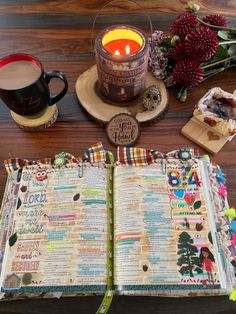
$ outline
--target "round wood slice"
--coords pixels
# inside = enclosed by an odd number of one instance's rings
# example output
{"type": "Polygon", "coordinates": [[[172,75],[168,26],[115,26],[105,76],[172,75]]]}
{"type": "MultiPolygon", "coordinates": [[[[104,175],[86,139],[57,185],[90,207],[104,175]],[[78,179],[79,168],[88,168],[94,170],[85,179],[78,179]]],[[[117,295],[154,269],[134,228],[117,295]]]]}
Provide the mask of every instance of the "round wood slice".
{"type": "Polygon", "coordinates": [[[139,123],[136,118],[126,113],[121,113],[119,114],[114,116],[109,122],[106,129],[108,137],[112,144],[116,146],[130,146],[136,143],[139,137],[140,133],[139,127],[139,123]]]}
{"type": "Polygon", "coordinates": [[[56,104],[55,105],[49,106],[48,105],[47,109],[44,113],[44,114],[39,117],[35,116],[29,117],[19,115],[11,111],[11,115],[13,119],[19,127],[25,131],[39,131],[43,129],[47,128],[53,124],[56,120],[58,115],[58,110],[56,104]]]}
{"type": "Polygon", "coordinates": [[[97,69],[96,65],[94,65],[77,78],[75,87],[77,96],[81,104],[86,111],[94,118],[100,122],[107,124],[114,116],[120,113],[127,113],[135,116],[139,123],[144,123],[151,122],[154,120],[163,118],[168,109],[168,98],[167,91],[164,84],[162,80],[158,80],[154,78],[152,74],[148,71],[146,78],[146,88],[152,85],[156,85],[160,89],[161,95],[161,103],[156,109],[152,110],[148,110],[143,107],[143,94],[141,96],[131,103],[129,102],[126,106],[117,104],[111,104],[104,100],[99,94],[99,92],[96,86],[98,78],[97,73],[97,69]]]}

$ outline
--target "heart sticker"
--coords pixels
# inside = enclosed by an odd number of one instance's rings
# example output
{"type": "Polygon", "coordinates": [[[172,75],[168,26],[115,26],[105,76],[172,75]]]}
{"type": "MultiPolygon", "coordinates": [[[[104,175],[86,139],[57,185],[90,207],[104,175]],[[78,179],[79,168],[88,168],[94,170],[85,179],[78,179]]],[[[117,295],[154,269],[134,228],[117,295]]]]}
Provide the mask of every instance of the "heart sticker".
{"type": "Polygon", "coordinates": [[[177,189],[179,190],[174,190],[173,193],[175,197],[182,199],[184,197],[185,191],[184,189],[177,189]]]}
{"type": "Polygon", "coordinates": [[[195,195],[190,193],[186,193],[188,194],[185,194],[184,199],[187,203],[188,205],[192,205],[193,203],[196,199],[195,195]]]}
{"type": "Polygon", "coordinates": [[[207,134],[209,141],[212,141],[210,140],[215,141],[217,141],[221,138],[219,136],[210,131],[208,131],[207,134]]]}

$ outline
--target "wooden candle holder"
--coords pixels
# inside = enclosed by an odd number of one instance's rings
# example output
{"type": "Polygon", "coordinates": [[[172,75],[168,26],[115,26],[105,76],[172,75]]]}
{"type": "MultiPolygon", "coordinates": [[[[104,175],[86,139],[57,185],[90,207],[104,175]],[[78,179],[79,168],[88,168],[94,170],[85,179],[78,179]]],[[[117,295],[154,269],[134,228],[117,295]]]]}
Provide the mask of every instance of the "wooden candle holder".
{"type": "Polygon", "coordinates": [[[149,72],[147,73],[145,81],[145,88],[154,85],[158,87],[160,91],[161,95],[161,101],[159,105],[153,110],[148,110],[144,108],[143,103],[143,93],[136,99],[134,101],[123,103],[121,107],[119,103],[112,103],[110,102],[102,96],[97,85],[98,78],[96,65],[94,65],[78,77],[75,87],[76,93],[79,100],[84,109],[97,121],[103,124],[107,124],[115,115],[122,113],[127,113],[133,116],[135,116],[139,123],[148,124],[156,121],[162,119],[168,110],[168,96],[167,91],[164,84],[162,80],[158,80],[149,72]]]}

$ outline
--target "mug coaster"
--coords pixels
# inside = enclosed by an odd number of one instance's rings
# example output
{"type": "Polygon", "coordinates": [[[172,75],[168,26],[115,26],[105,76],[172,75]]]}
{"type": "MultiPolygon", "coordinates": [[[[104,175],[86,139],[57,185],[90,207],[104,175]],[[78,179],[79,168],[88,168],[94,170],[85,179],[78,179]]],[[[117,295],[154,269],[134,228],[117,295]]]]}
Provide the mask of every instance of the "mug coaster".
{"type": "Polygon", "coordinates": [[[47,107],[46,111],[42,115],[38,117],[35,115],[31,117],[19,115],[12,111],[11,110],[11,115],[13,119],[19,127],[25,131],[39,131],[46,128],[50,127],[56,120],[58,116],[58,110],[56,104],[55,105],[49,106],[47,107]]]}

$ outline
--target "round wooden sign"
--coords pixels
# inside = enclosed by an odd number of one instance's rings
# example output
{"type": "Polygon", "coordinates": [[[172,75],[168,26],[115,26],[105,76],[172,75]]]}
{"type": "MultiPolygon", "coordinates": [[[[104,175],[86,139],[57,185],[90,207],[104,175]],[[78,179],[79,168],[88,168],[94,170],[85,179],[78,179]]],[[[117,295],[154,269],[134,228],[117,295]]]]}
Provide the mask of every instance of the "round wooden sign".
{"type": "Polygon", "coordinates": [[[139,123],[136,118],[126,113],[120,113],[113,117],[110,121],[107,126],[107,132],[109,140],[115,145],[118,146],[126,146],[133,145],[138,139],[140,133],[139,130],[139,123]]]}

